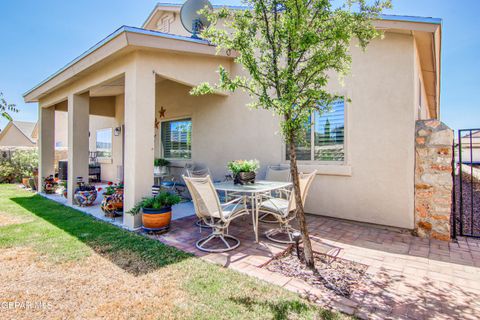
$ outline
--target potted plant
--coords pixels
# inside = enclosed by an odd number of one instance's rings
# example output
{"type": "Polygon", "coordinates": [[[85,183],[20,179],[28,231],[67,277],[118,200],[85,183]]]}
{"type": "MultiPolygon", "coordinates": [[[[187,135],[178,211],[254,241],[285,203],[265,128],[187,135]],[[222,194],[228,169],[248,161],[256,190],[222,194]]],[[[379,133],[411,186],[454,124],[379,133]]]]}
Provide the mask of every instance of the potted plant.
{"type": "Polygon", "coordinates": [[[172,206],[179,203],[181,200],[180,196],[163,191],[152,197],[145,197],[128,212],[133,215],[139,214],[142,210],[142,219],[143,229],[147,231],[158,231],[167,230],[170,226],[172,211],[172,206]]]}
{"type": "Polygon", "coordinates": [[[97,190],[95,186],[84,183],[82,177],[77,177],[77,188],[75,189],[73,199],[74,203],[80,206],[92,206],[97,197],[97,190]]]}
{"type": "Polygon", "coordinates": [[[103,199],[101,205],[101,209],[106,213],[104,214],[112,216],[116,215],[123,210],[123,183],[116,184],[109,182],[103,193],[103,199]]]}
{"type": "Polygon", "coordinates": [[[250,183],[255,183],[256,172],[259,168],[259,162],[256,160],[236,160],[228,163],[227,167],[232,173],[234,180],[234,184],[240,184],[244,185],[250,183]]]}
{"type": "Polygon", "coordinates": [[[167,160],[162,158],[157,158],[155,159],[154,160],[154,174],[157,175],[166,174],[167,172],[167,166],[170,165],[170,161],[167,160]]]}
{"type": "Polygon", "coordinates": [[[44,178],[43,184],[43,188],[44,192],[48,194],[54,194],[58,185],[58,184],[53,176],[54,175],[47,176],[49,177],[44,178]]]}
{"type": "Polygon", "coordinates": [[[68,184],[67,181],[62,181],[58,183],[60,184],[59,185],[61,190],[60,190],[64,197],[67,198],[68,194],[67,187],[68,184]]]}

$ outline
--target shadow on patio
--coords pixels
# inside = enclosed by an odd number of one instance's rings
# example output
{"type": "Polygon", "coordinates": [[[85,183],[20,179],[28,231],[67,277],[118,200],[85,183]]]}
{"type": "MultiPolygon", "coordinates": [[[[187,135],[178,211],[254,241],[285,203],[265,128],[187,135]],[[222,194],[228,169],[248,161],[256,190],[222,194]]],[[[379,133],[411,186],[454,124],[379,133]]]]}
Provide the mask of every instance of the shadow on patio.
{"type": "Polygon", "coordinates": [[[10,199],[31,213],[46,221],[52,225],[64,231],[87,245],[97,253],[106,258],[127,272],[136,276],[143,275],[162,267],[190,258],[190,254],[178,250],[172,247],[167,246],[157,241],[152,241],[135,233],[126,231],[102,221],[99,221],[79,211],[44,198],[38,195],[31,197],[15,197],[10,199]]]}

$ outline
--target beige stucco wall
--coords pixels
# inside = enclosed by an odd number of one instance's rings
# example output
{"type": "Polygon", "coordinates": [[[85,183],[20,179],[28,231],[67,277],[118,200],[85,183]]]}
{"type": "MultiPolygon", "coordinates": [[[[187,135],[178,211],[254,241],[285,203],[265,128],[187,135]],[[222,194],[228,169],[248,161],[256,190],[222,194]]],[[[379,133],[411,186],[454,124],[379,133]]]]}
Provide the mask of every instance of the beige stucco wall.
{"type": "Polygon", "coordinates": [[[416,120],[423,120],[431,118],[429,110],[428,101],[427,95],[425,87],[425,81],[423,73],[421,67],[419,53],[416,41],[414,41],[414,50],[413,52],[415,61],[414,66],[414,81],[416,81],[415,90],[415,114],[416,120]]]}
{"type": "MultiPolygon", "coordinates": [[[[117,124],[123,122],[123,104],[122,104],[119,112],[118,113],[119,120],[117,122],[117,115],[115,118],[95,115],[90,115],[89,120],[89,128],[90,132],[89,145],[89,151],[96,151],[96,131],[100,129],[109,128],[116,128],[117,124]]],[[[117,165],[121,163],[121,150],[119,157],[115,150],[121,149],[121,140],[118,144],[118,140],[122,138],[113,136],[113,160],[101,160],[101,171],[102,169],[101,179],[107,181],[116,181],[117,173],[117,165]]],[[[55,143],[57,148],[68,149],[68,112],[56,111],[55,114],[55,143]]],[[[121,98],[119,103],[124,103],[121,98]]]]}
{"type": "Polygon", "coordinates": [[[22,147],[20,146],[31,147],[35,147],[36,145],[35,143],[31,143],[33,142],[25,136],[18,128],[10,123],[5,127],[4,131],[0,135],[0,146],[15,146],[22,147]]]}
{"type": "MultiPolygon", "coordinates": [[[[331,91],[348,96],[353,101],[346,106],[346,163],[337,165],[301,165],[303,171],[319,170],[306,205],[306,210],[310,213],[408,228],[413,228],[414,180],[414,133],[415,117],[414,44],[411,35],[387,33],[384,41],[376,40],[368,47],[368,53],[363,53],[357,48],[352,48],[353,62],[351,73],[345,80],[345,86],[341,86],[334,76],[329,86],[331,91]]],[[[248,98],[244,93],[238,92],[229,97],[210,96],[206,97],[193,97],[188,94],[190,88],[170,81],[157,83],[156,104],[157,111],[162,106],[167,110],[165,120],[192,117],[192,162],[207,164],[216,178],[222,178],[226,172],[226,164],[228,160],[256,158],[262,163],[261,177],[267,165],[285,162],[284,147],[279,130],[278,120],[270,112],[247,109],[248,98]]],[[[232,66],[232,72],[239,72],[238,67],[232,66]]],[[[160,148],[157,140],[157,156],[160,148]]]]}
{"type": "MultiPolygon", "coordinates": [[[[302,165],[301,169],[307,171],[315,169],[319,170],[305,208],[310,213],[401,227],[413,228],[414,190],[414,130],[417,106],[415,89],[418,85],[418,77],[415,73],[417,60],[415,54],[413,36],[406,34],[387,33],[384,40],[374,40],[365,53],[352,46],[353,64],[351,73],[345,80],[345,86],[341,86],[334,76],[329,86],[330,91],[348,96],[352,101],[346,105],[346,163],[336,165],[302,165]]],[[[262,163],[261,178],[267,165],[285,162],[284,147],[279,130],[279,120],[269,112],[261,110],[249,110],[246,106],[250,98],[241,91],[227,96],[217,95],[194,97],[188,94],[191,85],[206,81],[215,82],[218,76],[215,71],[220,63],[235,74],[240,72],[240,67],[231,64],[228,60],[212,57],[156,52],[137,53],[120,58],[79,78],[70,84],[42,98],[46,105],[63,100],[67,94],[79,92],[99,83],[119,76],[126,72],[133,62],[145,70],[145,77],[136,80],[146,81],[154,71],[158,78],[167,79],[158,82],[155,91],[155,107],[157,111],[163,106],[167,111],[164,120],[192,117],[192,162],[207,164],[216,178],[222,178],[226,171],[226,164],[229,160],[256,158],[262,163]]],[[[114,159],[109,168],[102,169],[105,180],[114,180],[118,167],[121,163],[121,137],[114,137],[114,159]]],[[[124,96],[117,96],[114,125],[124,124],[124,96]]],[[[145,125],[153,125],[153,115],[138,115],[146,119],[145,125]]],[[[155,144],[155,153],[159,156],[160,145],[157,137],[155,144]]],[[[142,143],[142,139],[136,137],[136,143],[142,143]]]]}

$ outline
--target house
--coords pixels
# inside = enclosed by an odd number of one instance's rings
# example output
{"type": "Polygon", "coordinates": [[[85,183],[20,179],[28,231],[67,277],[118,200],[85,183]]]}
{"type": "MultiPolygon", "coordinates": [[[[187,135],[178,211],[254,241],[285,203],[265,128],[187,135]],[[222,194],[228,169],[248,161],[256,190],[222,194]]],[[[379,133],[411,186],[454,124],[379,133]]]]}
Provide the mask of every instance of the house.
{"type": "Polygon", "coordinates": [[[480,165],[480,130],[467,130],[461,132],[461,149],[459,147],[459,141],[458,136],[455,140],[455,154],[456,162],[460,162],[460,150],[461,150],[461,162],[468,165],[468,164],[472,163],[475,165],[480,165]]]}
{"type": "MultiPolygon", "coordinates": [[[[183,28],[179,18],[180,5],[159,3],[140,28],[124,25],[25,94],[24,101],[38,103],[39,124],[40,178],[54,171],[55,112],[68,112],[68,169],[71,176],[86,176],[88,171],[89,121],[93,115],[112,118],[111,133],[100,134],[112,147],[108,151],[112,166],[123,171],[125,187],[125,209],[129,209],[142,197],[150,194],[153,181],[153,158],[166,157],[179,168],[189,162],[207,164],[216,180],[225,176],[227,162],[234,159],[258,159],[262,165],[261,176],[267,165],[288,163],[285,145],[280,134],[279,119],[267,111],[247,109],[249,98],[244,92],[227,93],[221,92],[206,96],[190,96],[189,89],[203,82],[215,83],[218,79],[217,68],[221,65],[234,75],[243,71],[234,61],[234,53],[216,51],[206,40],[192,38],[183,28]]],[[[374,24],[385,33],[385,38],[373,40],[365,54],[352,42],[351,50],[353,61],[351,72],[342,85],[333,74],[328,89],[349,98],[338,102],[331,113],[322,116],[312,115],[311,137],[306,145],[299,147],[300,169],[304,171],[319,170],[305,207],[309,213],[412,229],[414,225],[415,120],[440,118],[441,19],[384,15],[374,24]]],[[[123,223],[129,229],[140,225],[139,217],[125,215],[123,223]]],[[[69,190],[73,190],[74,179],[69,180],[69,190]]]]}
{"type": "Polygon", "coordinates": [[[0,133],[0,146],[17,147],[35,147],[37,140],[37,125],[35,122],[17,121],[10,121],[0,133]]]}

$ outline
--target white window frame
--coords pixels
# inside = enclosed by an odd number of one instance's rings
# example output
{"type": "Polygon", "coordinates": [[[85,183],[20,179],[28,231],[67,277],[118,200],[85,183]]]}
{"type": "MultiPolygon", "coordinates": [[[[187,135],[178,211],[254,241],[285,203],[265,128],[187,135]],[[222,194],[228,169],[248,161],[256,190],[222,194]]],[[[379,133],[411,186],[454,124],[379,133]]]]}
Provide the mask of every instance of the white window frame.
{"type": "Polygon", "coordinates": [[[97,132],[100,131],[110,130],[111,136],[111,156],[109,157],[98,157],[97,159],[99,163],[112,163],[113,157],[114,148],[114,144],[113,140],[114,140],[113,128],[109,127],[105,128],[100,128],[95,130],[95,151],[98,152],[97,147],[97,132]]]}
{"type": "Polygon", "coordinates": [[[193,135],[194,123],[193,116],[189,115],[182,115],[184,116],[179,116],[170,118],[162,119],[159,126],[158,133],[158,137],[160,148],[160,157],[170,161],[171,162],[175,163],[176,162],[186,162],[184,163],[191,162],[193,159],[193,135]],[[190,118],[192,128],[191,149],[191,155],[190,159],[178,158],[166,158],[164,155],[164,151],[162,137],[162,124],[165,122],[172,122],[177,121],[186,120],[190,118]]]}
{"type": "MultiPolygon", "coordinates": [[[[345,97],[344,98],[344,157],[343,161],[333,161],[311,160],[297,160],[299,170],[304,171],[318,170],[317,174],[324,175],[329,175],[352,176],[352,169],[350,165],[349,147],[349,114],[350,104],[347,99],[348,93],[338,94],[345,97]]],[[[287,158],[287,143],[282,143],[282,155],[283,163],[288,165],[290,162],[287,158]]],[[[312,112],[312,118],[313,120],[311,124],[312,128],[311,133],[311,141],[314,142],[315,131],[313,130],[315,123],[315,118],[312,112]]],[[[312,144],[311,149],[311,159],[314,159],[314,147],[312,144]]]]}

